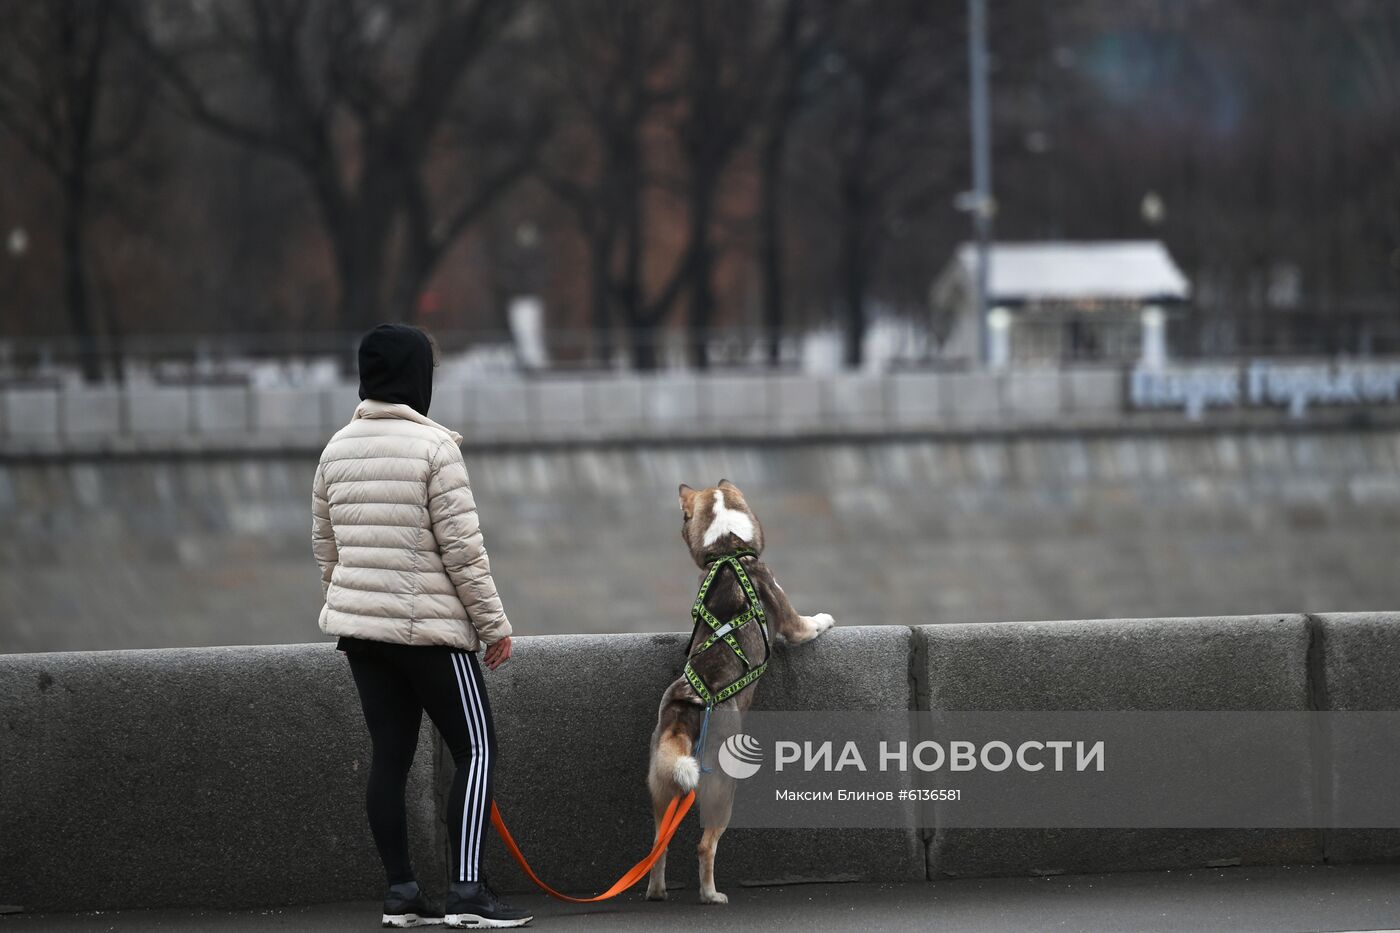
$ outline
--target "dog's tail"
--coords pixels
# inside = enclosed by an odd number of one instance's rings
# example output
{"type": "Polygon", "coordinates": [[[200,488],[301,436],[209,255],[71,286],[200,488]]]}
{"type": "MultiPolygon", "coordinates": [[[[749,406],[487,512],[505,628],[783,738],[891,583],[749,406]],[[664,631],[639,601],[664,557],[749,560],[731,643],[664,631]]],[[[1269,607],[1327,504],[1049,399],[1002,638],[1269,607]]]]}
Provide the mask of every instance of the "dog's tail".
{"type": "Polygon", "coordinates": [[[698,784],[700,771],[698,762],[695,757],[687,755],[676,758],[671,775],[674,781],[683,791],[693,790],[698,784]]]}
{"type": "Polygon", "coordinates": [[[698,760],[692,755],[691,738],[677,725],[663,735],[658,743],[653,764],[653,773],[658,777],[673,783],[684,793],[694,789],[698,785],[700,773],[698,760]]]}

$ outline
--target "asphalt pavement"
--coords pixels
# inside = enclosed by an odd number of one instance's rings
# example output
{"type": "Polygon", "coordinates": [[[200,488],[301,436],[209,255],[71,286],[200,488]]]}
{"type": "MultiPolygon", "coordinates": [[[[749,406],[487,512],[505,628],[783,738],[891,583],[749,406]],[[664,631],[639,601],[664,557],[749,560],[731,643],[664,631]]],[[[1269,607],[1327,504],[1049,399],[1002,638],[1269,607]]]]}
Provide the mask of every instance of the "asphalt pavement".
{"type": "MultiPolygon", "coordinates": [[[[674,890],[666,903],[646,902],[639,889],[600,905],[567,905],[536,895],[507,898],[537,911],[533,930],[653,932],[670,928],[687,933],[745,930],[802,933],[820,930],[951,931],[1285,931],[1296,933],[1355,931],[1400,931],[1400,865],[1242,868],[1031,878],[963,879],[927,883],[802,885],[729,889],[730,903],[724,907],[699,905],[694,887],[674,890]]],[[[344,903],[256,910],[160,910],[38,915],[16,914],[0,916],[3,933],[178,930],[197,932],[282,930],[341,932],[378,929],[379,909],[376,903],[344,903]]]]}

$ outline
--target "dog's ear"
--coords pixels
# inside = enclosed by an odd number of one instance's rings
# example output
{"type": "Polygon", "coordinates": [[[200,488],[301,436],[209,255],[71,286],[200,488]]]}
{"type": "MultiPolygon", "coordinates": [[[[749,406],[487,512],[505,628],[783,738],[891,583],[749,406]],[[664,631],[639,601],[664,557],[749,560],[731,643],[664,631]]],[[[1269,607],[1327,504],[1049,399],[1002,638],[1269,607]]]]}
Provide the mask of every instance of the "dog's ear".
{"type": "Polygon", "coordinates": [[[691,503],[697,492],[686,484],[683,483],[679,485],[679,502],[681,510],[688,515],[691,513],[691,503]]]}
{"type": "Polygon", "coordinates": [[[718,486],[722,488],[726,487],[738,491],[738,487],[733,483],[727,479],[721,479],[718,486]]]}

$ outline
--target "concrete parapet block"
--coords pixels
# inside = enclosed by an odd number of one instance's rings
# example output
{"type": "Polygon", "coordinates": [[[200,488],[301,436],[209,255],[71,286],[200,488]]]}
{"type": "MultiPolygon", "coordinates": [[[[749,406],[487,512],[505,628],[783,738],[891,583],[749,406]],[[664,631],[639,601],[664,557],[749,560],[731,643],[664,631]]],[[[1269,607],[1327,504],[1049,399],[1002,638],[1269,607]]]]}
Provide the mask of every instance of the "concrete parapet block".
{"type": "MultiPolygon", "coordinates": [[[[807,645],[776,647],[775,662],[764,676],[753,708],[757,711],[820,711],[829,709],[866,712],[911,709],[914,697],[908,670],[913,632],[905,626],[869,626],[843,627],[838,625],[807,645]]],[[[731,829],[725,834],[715,869],[721,886],[732,878],[742,885],[827,881],[914,881],[925,876],[925,856],[921,832],[913,827],[900,828],[792,829],[731,829]]],[[[690,887],[696,882],[693,869],[687,877],[675,878],[690,887]]],[[[687,851],[687,869],[692,869],[692,855],[687,851]]]]}
{"type": "MultiPolygon", "coordinates": [[[[304,442],[310,437],[319,437],[328,427],[321,390],[312,391],[296,388],[261,388],[252,390],[250,396],[253,409],[253,421],[257,432],[273,437],[292,439],[304,442]]],[[[353,409],[344,416],[340,426],[350,419],[353,409]]]]}
{"type": "MultiPolygon", "coordinates": [[[[1400,710],[1400,613],[1330,613],[1315,617],[1317,644],[1314,672],[1317,702],[1321,709],[1340,712],[1400,710]]],[[[1345,735],[1329,735],[1328,801],[1335,809],[1343,805],[1352,794],[1393,792],[1395,777],[1389,770],[1376,771],[1373,748],[1356,746],[1345,735]]],[[[1325,846],[1328,862],[1400,862],[1400,828],[1343,828],[1327,830],[1325,846]]]]}
{"type": "Polygon", "coordinates": [[[931,428],[939,425],[945,419],[941,397],[946,379],[945,375],[929,373],[914,373],[891,376],[889,380],[891,414],[896,427],[903,429],[931,428]]]}
{"type": "Polygon", "coordinates": [[[923,626],[918,629],[927,646],[925,675],[929,710],[1306,710],[1308,622],[1301,614],[1205,618],[982,623],[923,626]]]}
{"type": "MultiPolygon", "coordinates": [[[[679,671],[684,649],[684,635],[641,635],[525,637],[515,639],[512,661],[485,677],[499,746],[493,781],[495,798],[507,823],[535,870],[549,883],[566,891],[593,893],[610,883],[650,848],[653,830],[645,782],[649,740],[660,696],[679,671]]],[[[482,849],[488,878],[504,890],[522,890],[531,887],[492,834],[482,849]]],[[[440,778],[451,780],[450,764],[440,778]]]]}
{"type": "Polygon", "coordinates": [[[827,388],[825,380],[808,375],[784,374],[770,377],[772,428],[777,435],[792,435],[823,428],[827,424],[826,398],[827,388]]]}
{"type": "Polygon", "coordinates": [[[621,375],[613,377],[596,379],[585,383],[589,395],[591,426],[603,436],[612,437],[633,437],[643,433],[645,418],[645,401],[642,381],[636,377],[621,375]]]}
{"type": "Polygon", "coordinates": [[[709,375],[699,384],[700,421],[711,435],[767,436],[773,420],[773,406],[767,377],[742,375],[709,375]]]}
{"type": "Polygon", "coordinates": [[[192,402],[190,389],[183,386],[132,389],[126,397],[128,427],[130,434],[137,438],[171,435],[192,435],[192,402]]]}
{"type": "MultiPolygon", "coordinates": [[[[448,428],[463,434],[465,438],[470,436],[471,414],[472,410],[471,401],[468,395],[469,388],[460,382],[441,383],[434,386],[429,413],[429,417],[448,428]]],[[[336,431],[351,419],[355,406],[353,404],[342,412],[337,405],[335,414],[340,418],[340,423],[335,426],[336,431]]],[[[354,402],[358,402],[357,393],[354,402]]]]}
{"type": "MultiPolygon", "coordinates": [[[[322,426],[321,431],[324,437],[322,443],[351,421],[355,410],[360,402],[358,384],[354,382],[346,382],[321,390],[319,394],[322,426]]],[[[438,396],[439,392],[448,397],[453,394],[450,386],[435,388],[433,402],[435,406],[439,404],[438,396]]]]}
{"type": "Polygon", "coordinates": [[[1022,423],[1041,423],[1052,422],[1063,411],[1061,371],[1054,369],[1028,369],[1006,373],[1004,389],[1007,413],[1012,420],[1022,423]]]}
{"type": "Polygon", "coordinates": [[[699,380],[689,374],[665,374],[646,377],[644,384],[644,398],[646,426],[653,435],[662,437],[694,434],[702,411],[699,380]]]}
{"type": "Polygon", "coordinates": [[[1070,415],[1095,416],[1105,416],[1120,413],[1124,410],[1125,377],[1119,367],[1097,366],[1078,366],[1063,369],[1059,375],[1062,383],[1061,394],[1065,412],[1070,415]]]}
{"type": "Polygon", "coordinates": [[[1321,643],[1321,688],[1319,700],[1322,708],[1334,711],[1400,711],[1400,612],[1380,613],[1346,613],[1322,614],[1314,617],[1321,643]]]}
{"type": "Polygon", "coordinates": [[[251,416],[250,394],[248,388],[241,386],[203,386],[192,389],[196,431],[201,435],[222,438],[232,435],[247,435],[249,429],[251,416]]]}
{"type": "Polygon", "coordinates": [[[531,430],[532,421],[531,402],[528,384],[519,379],[483,380],[470,381],[466,388],[472,415],[473,437],[486,440],[527,436],[531,430]]]}
{"type": "Polygon", "coordinates": [[[830,377],[828,385],[831,419],[833,425],[842,428],[852,428],[862,431],[872,431],[887,427],[887,409],[885,394],[887,382],[884,377],[873,375],[841,373],[830,377]]]}
{"type": "MultiPolygon", "coordinates": [[[[653,830],[646,779],[650,740],[661,695],[682,669],[688,632],[662,634],[518,638],[511,663],[486,676],[500,748],[494,782],[502,814],[540,877],[569,893],[591,894],[611,883],[650,848],[653,830]]],[[[833,702],[846,709],[908,709],[907,628],[834,629],[808,645],[775,648],[773,665],[760,683],[755,709],[820,709],[833,702]]],[[[716,870],[718,886],[806,880],[906,880],[924,877],[923,852],[916,829],[900,830],[730,830],[720,848],[716,870]]],[[[676,835],[667,862],[671,886],[695,890],[698,822],[691,816],[676,835]]],[[[497,840],[489,840],[484,850],[488,875],[509,891],[531,888],[497,840]]]]}
{"type": "MultiPolygon", "coordinates": [[[[346,661],[328,644],[322,645],[0,655],[0,827],[0,903],[60,911],[172,906],[225,907],[379,898],[385,879],[367,827],[364,803],[370,744],[346,661]]],[[[440,847],[434,845],[435,805],[431,775],[431,743],[425,731],[409,786],[409,815],[417,868],[426,880],[445,874],[440,847]]]]}
{"type": "Polygon", "coordinates": [[[40,440],[56,440],[58,436],[60,407],[58,391],[53,389],[30,389],[17,388],[0,391],[0,405],[4,410],[2,419],[7,439],[40,440]]]}
{"type": "Polygon", "coordinates": [[[88,440],[120,433],[122,426],[122,397],[119,391],[110,389],[83,389],[68,389],[59,396],[60,407],[59,422],[65,438],[88,440]]]}
{"type": "Polygon", "coordinates": [[[1003,375],[987,372],[945,373],[941,386],[944,410],[953,425],[967,427],[995,426],[1000,424],[1004,414],[1003,395],[1005,389],[1003,375]]]}
{"type": "MultiPolygon", "coordinates": [[[[1303,615],[1276,615],[1251,617],[927,625],[916,630],[915,674],[921,709],[1007,711],[1308,710],[1310,701],[1308,666],[1311,627],[1303,615]]],[[[931,833],[928,853],[929,877],[1090,872],[1202,867],[1207,865],[1309,862],[1321,860],[1320,835],[1316,830],[1190,829],[988,829],[940,828],[931,833]]]]}
{"type": "Polygon", "coordinates": [[[538,423],[547,436],[572,438],[589,436],[592,432],[590,417],[593,399],[592,387],[576,379],[542,379],[533,384],[538,423]]]}
{"type": "MultiPolygon", "coordinates": [[[[908,671],[913,632],[906,626],[842,626],[838,624],[815,640],[799,646],[775,645],[773,664],[760,682],[760,692],[752,708],[764,711],[819,711],[831,709],[865,712],[912,709],[914,697],[908,671]]],[[[809,611],[820,611],[818,605],[809,611]]]]}

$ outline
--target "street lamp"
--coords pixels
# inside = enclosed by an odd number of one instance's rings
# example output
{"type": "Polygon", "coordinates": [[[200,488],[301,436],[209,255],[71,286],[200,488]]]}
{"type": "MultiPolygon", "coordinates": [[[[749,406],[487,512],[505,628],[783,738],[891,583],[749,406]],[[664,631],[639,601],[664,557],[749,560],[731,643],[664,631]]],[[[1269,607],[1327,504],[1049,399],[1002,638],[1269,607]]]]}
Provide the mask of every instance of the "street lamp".
{"type": "Polygon", "coordinates": [[[991,226],[994,209],[990,147],[990,108],[988,84],[987,19],[985,0],[969,0],[969,28],[970,108],[973,172],[973,195],[975,208],[972,212],[976,237],[976,263],[975,288],[982,363],[990,363],[989,309],[988,305],[991,226]]]}
{"type": "Polygon", "coordinates": [[[1140,212],[1143,219],[1148,225],[1154,227],[1159,225],[1165,220],[1166,208],[1163,198],[1155,191],[1148,191],[1142,198],[1140,206],[1140,212]]]}

